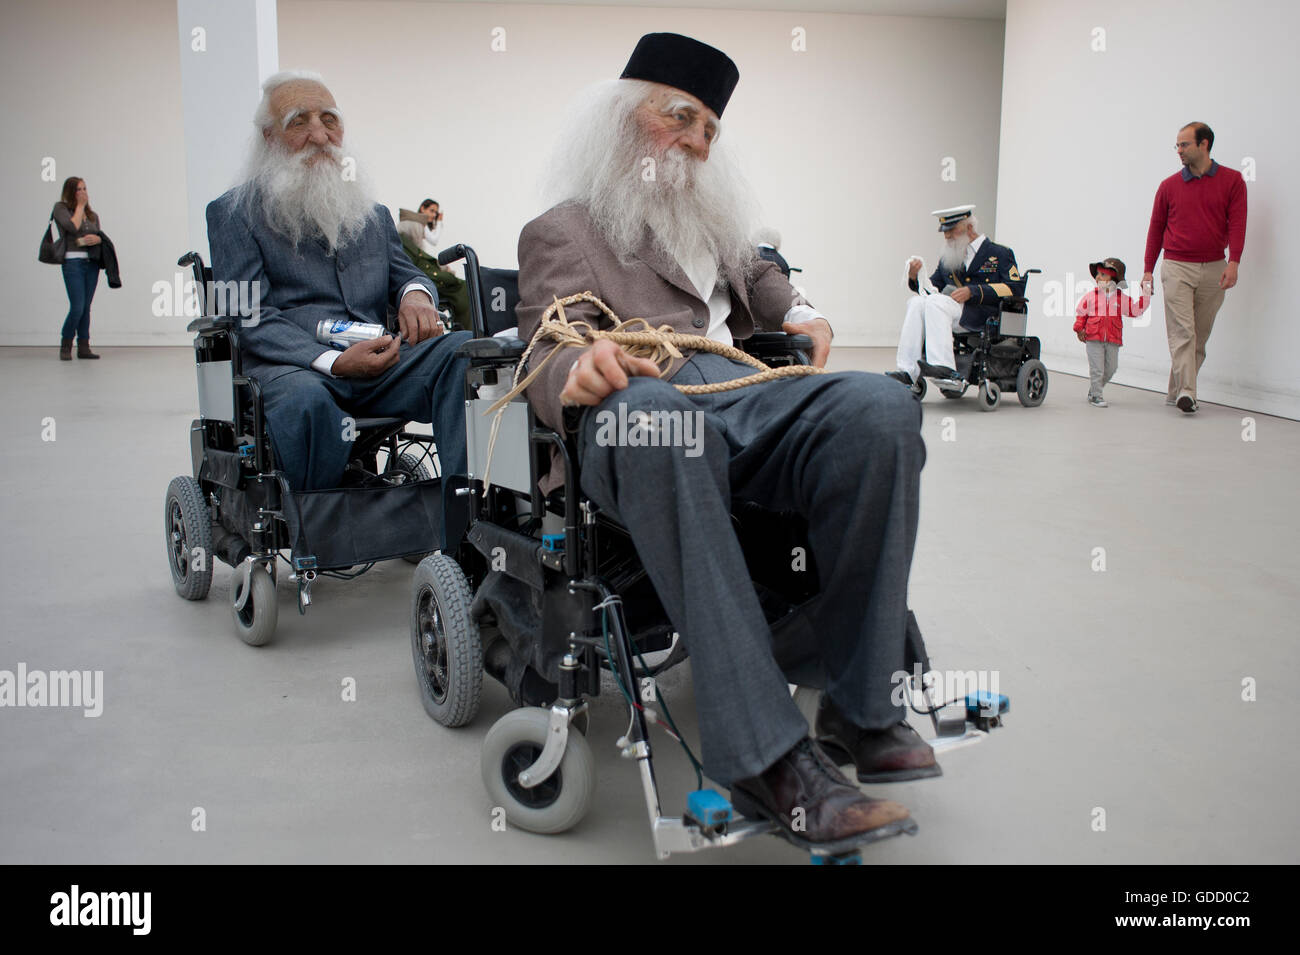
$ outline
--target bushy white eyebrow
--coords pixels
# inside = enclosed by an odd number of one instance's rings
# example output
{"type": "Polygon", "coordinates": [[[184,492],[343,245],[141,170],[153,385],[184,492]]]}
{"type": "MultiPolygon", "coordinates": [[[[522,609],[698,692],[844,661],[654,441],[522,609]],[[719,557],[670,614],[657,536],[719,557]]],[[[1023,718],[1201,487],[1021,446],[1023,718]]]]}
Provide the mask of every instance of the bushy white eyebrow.
{"type": "MultiPolygon", "coordinates": [[[[666,115],[670,115],[680,110],[687,110],[697,115],[701,112],[698,108],[688,101],[679,99],[675,99],[670,101],[664,111],[666,115]]],[[[715,135],[720,131],[718,123],[712,119],[706,119],[706,125],[714,131],[715,135]]]]}
{"type": "MultiPolygon", "coordinates": [[[[286,115],[282,121],[282,129],[285,131],[293,120],[304,112],[300,109],[293,109],[286,115]]],[[[341,112],[336,107],[327,107],[319,111],[322,116],[328,115],[332,115],[341,122],[342,118],[341,112]]]]}

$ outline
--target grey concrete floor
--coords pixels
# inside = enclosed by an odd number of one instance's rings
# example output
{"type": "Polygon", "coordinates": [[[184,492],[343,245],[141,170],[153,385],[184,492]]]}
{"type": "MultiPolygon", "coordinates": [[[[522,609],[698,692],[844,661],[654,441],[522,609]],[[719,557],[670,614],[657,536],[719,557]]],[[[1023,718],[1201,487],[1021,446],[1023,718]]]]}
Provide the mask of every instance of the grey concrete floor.
{"type": "MultiPolygon", "coordinates": [[[[409,647],[410,565],[390,561],[353,583],[320,581],[311,613],[297,615],[290,583],[281,580],[279,630],[270,646],[252,650],[234,636],[228,607],[229,569],[221,566],[206,602],[186,603],[172,589],[164,557],[161,508],[169,479],[189,472],[187,425],[197,412],[192,351],[175,348],[102,349],[102,361],[59,363],[53,349],[3,348],[0,357],[6,412],[1,423],[0,670],[103,670],[105,703],[98,719],[68,708],[0,708],[0,862],[650,862],[653,854],[636,772],[614,749],[625,720],[615,692],[597,698],[591,735],[599,772],[597,804],[577,829],[558,837],[494,830],[477,760],[484,733],[511,703],[490,679],[474,724],[453,732],[431,722],[419,704],[409,647]],[[341,699],[346,677],[356,680],[356,702],[341,699]],[[191,828],[201,806],[207,829],[191,828]],[[55,440],[41,440],[50,417],[55,440]]],[[[980,413],[972,399],[925,398],[922,520],[909,593],[937,668],[996,671],[1013,704],[1006,725],[979,745],[946,755],[943,778],[874,789],[910,807],[921,832],[871,848],[871,863],[1208,863],[1300,861],[1300,761],[1286,720],[1300,680],[1297,651],[1300,423],[1212,405],[1187,418],[1150,393],[1112,385],[1104,411],[1085,404],[1086,381],[1057,373],[1041,409],[1022,409],[1013,398],[994,414],[980,413]],[[1244,417],[1254,418],[1256,441],[1242,441],[1244,417]],[[1247,678],[1255,680],[1257,701],[1241,699],[1247,678]],[[1095,548],[1105,548],[1105,571],[1093,570],[1095,548]]],[[[774,838],[669,862],[799,863],[806,858],[774,838]]],[[[659,735],[657,765],[670,811],[693,782],[680,751],[659,735]]],[[[688,665],[666,675],[662,685],[689,737],[696,738],[688,665]]],[[[831,367],[885,370],[891,358],[883,349],[843,349],[831,367]]]]}

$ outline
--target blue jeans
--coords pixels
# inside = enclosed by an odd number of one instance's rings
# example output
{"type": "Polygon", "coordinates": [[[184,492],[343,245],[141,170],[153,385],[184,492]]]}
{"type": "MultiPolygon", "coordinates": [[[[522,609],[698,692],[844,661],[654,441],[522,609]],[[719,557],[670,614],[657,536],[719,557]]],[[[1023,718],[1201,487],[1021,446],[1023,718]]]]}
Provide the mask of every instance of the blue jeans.
{"type": "Polygon", "coordinates": [[[82,343],[88,343],[88,333],[90,317],[90,305],[97,286],[100,268],[99,263],[89,259],[74,258],[65,261],[62,266],[62,273],[70,304],[70,309],[62,329],[62,339],[69,340],[75,337],[82,343]]]}

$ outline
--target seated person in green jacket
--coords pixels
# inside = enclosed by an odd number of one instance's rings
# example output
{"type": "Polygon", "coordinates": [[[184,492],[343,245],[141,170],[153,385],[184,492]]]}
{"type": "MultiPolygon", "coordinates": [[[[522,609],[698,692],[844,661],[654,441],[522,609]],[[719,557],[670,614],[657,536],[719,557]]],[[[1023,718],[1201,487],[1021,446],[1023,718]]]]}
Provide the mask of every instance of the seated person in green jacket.
{"type": "Polygon", "coordinates": [[[453,330],[471,329],[472,325],[467,287],[466,282],[438,265],[436,259],[425,252],[420,247],[427,220],[424,214],[402,208],[399,213],[398,231],[404,249],[414,265],[422,271],[434,282],[441,303],[445,303],[451,310],[453,330]]]}

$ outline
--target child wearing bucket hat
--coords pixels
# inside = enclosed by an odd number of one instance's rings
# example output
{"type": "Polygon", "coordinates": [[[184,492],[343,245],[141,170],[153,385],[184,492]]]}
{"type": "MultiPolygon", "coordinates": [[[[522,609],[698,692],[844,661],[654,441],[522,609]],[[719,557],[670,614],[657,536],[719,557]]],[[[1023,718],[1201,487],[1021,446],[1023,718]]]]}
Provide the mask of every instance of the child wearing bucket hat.
{"type": "Polygon", "coordinates": [[[1090,374],[1089,403],[1095,407],[1108,407],[1101,391],[1113,376],[1118,366],[1118,351],[1122,344],[1122,319],[1141,316],[1150,305],[1149,289],[1143,287],[1136,301],[1119,290],[1128,287],[1125,279],[1126,267],[1121,260],[1112,257],[1090,264],[1089,269],[1098,286],[1080,299],[1076,311],[1076,320],[1073,328],[1080,341],[1086,343],[1090,374]]]}

